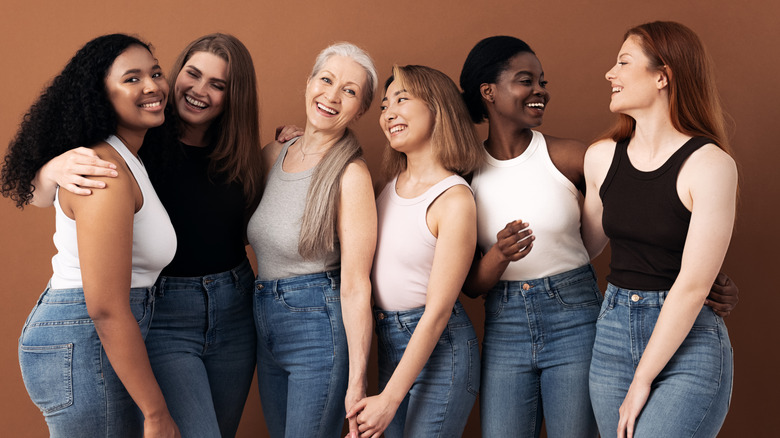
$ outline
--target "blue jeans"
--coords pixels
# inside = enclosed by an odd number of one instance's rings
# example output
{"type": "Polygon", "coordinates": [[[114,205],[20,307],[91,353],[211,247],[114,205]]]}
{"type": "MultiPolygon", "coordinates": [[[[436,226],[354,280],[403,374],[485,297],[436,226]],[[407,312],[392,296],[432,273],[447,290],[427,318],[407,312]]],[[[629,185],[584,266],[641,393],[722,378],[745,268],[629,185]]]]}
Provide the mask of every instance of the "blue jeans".
{"type": "MultiPolygon", "coordinates": [[[[88,314],[83,289],[52,289],[47,287],[28,317],[19,340],[19,358],[23,380],[31,399],[43,413],[48,426],[51,437],[141,437],[143,432],[143,416],[110,365],[92,321],[88,314]]],[[[142,336],[146,335],[151,318],[154,297],[148,288],[130,289],[130,308],[140,328],[142,336]]]]}
{"type": "MultiPolygon", "coordinates": [[[[479,353],[478,340],[472,324],[460,302],[456,302],[448,323],[426,364],[402,402],[385,432],[385,437],[461,437],[479,390],[479,353]]],[[[401,359],[424,311],[422,307],[404,311],[387,311],[376,308],[374,314],[378,338],[379,372],[379,382],[380,392],[384,389],[401,359]]]]}
{"type": "Polygon", "coordinates": [[[602,299],[592,266],[586,265],[576,269],[545,278],[522,281],[501,281],[488,293],[485,303],[485,329],[483,343],[480,407],[482,435],[486,437],[539,437],[543,418],[548,437],[597,437],[596,423],[592,411],[588,389],[588,374],[599,306],[602,299]]]}
{"type": "Polygon", "coordinates": [[[341,313],[339,270],[276,280],[255,281],[254,310],[257,338],[258,383],[263,413],[271,437],[308,437],[340,437],[346,413],[344,403],[348,380],[348,356],[346,336],[341,313]]]}
{"type": "Polygon", "coordinates": [[[246,260],[233,270],[201,277],[160,277],[156,283],[154,316],[146,341],[150,362],[171,414],[178,426],[183,437],[233,437],[236,433],[254,373],[256,353],[256,342],[252,311],[252,296],[254,277],[250,264],[246,260]]]}
{"type": "MultiPolygon", "coordinates": [[[[691,330],[672,358],[653,382],[650,395],[636,422],[634,436],[638,438],[649,437],[715,437],[723,423],[729,406],[732,386],[733,354],[725,324],[708,306],[703,306],[691,330]]],[[[631,383],[636,369],[652,333],[668,291],[638,291],[623,289],[610,284],[607,290],[597,325],[597,332],[590,375],[590,392],[600,432],[602,437],[616,436],[620,407],[631,383]]]]}

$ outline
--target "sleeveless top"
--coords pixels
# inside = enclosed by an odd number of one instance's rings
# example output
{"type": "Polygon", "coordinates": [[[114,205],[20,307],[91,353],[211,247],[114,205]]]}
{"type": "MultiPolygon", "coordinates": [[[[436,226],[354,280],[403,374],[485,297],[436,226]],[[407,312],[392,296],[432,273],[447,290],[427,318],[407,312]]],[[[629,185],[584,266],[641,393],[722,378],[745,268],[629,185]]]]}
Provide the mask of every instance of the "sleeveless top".
{"type": "Polygon", "coordinates": [[[272,280],[329,271],[340,268],[340,249],[338,243],[333,251],[318,259],[305,261],[298,251],[298,244],[307,194],[315,167],[302,172],[288,173],[281,168],[289,147],[299,138],[295,138],[285,143],[277,159],[269,173],[264,193],[260,203],[250,219],[247,232],[249,241],[257,257],[258,278],[264,280],[272,280]]]}
{"type": "Polygon", "coordinates": [[[178,245],[173,261],[164,268],[161,275],[180,277],[199,277],[227,271],[234,268],[246,259],[245,236],[245,218],[246,202],[242,184],[238,182],[225,183],[222,175],[211,175],[209,171],[210,155],[215,149],[215,143],[205,147],[190,146],[177,141],[167,144],[149,144],[141,149],[168,148],[171,155],[165,162],[150,159],[154,154],[139,154],[145,159],[148,172],[152,175],[156,192],[167,211],[176,232],[178,245]],[[166,176],[159,181],[154,178],[162,173],[166,176]]]}
{"type": "Polygon", "coordinates": [[[486,162],[474,174],[471,184],[476,198],[479,249],[485,254],[496,242],[496,234],[512,221],[520,219],[528,223],[536,238],[533,249],[527,256],[518,261],[510,262],[500,279],[507,281],[517,281],[548,277],[589,264],[589,258],[581,238],[580,225],[582,195],[570,180],[557,169],[550,158],[544,136],[536,131],[532,131],[532,139],[527,149],[519,156],[509,160],[497,160],[486,152],[486,162]]]}
{"type": "MultiPolygon", "coordinates": [[[[132,288],[152,286],[163,268],[172,260],[176,249],[176,236],[166,211],[154,191],[143,163],[127,149],[125,145],[114,135],[104,141],[112,146],[123,158],[140,188],[143,198],[143,206],[134,214],[133,225],[132,268],[131,283],[132,288]]],[[[59,202],[59,187],[54,198],[56,231],[52,239],[58,252],[52,259],[53,275],[51,281],[52,289],[83,288],[78,252],[76,221],[65,215],[59,202]]],[[[105,242],[110,246],[112,242],[105,242]]]]}
{"type": "Polygon", "coordinates": [[[608,281],[618,287],[635,290],[669,290],[678,276],[691,215],[679,198],[676,187],[678,174],[683,164],[691,154],[712,140],[701,137],[694,137],[673,153],[667,161],[656,170],[646,172],[636,169],[631,163],[627,153],[628,140],[621,141],[616,146],[612,162],[599,193],[603,204],[602,226],[610,242],[611,250],[610,273],[607,277],[608,281]]]}
{"type": "Polygon", "coordinates": [[[470,186],[461,176],[453,175],[438,182],[419,196],[411,199],[399,197],[395,189],[397,177],[387,184],[377,199],[378,225],[378,239],[371,277],[375,302],[383,310],[394,311],[414,309],[425,305],[428,283],[432,267],[437,238],[433,236],[427,225],[426,218],[429,205],[445,191],[455,185],[470,186]]]}

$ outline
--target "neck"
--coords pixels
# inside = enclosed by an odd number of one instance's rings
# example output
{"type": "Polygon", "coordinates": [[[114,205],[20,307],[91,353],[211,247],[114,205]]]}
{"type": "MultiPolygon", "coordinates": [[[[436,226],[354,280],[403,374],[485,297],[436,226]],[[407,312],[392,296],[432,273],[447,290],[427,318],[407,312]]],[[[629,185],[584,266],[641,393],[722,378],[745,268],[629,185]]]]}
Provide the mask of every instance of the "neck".
{"type": "Polygon", "coordinates": [[[406,167],[399,175],[399,180],[410,186],[429,186],[452,174],[435,157],[429,142],[425,147],[417,148],[412,152],[406,153],[406,167]]]}
{"type": "Polygon", "coordinates": [[[179,140],[186,145],[198,147],[204,147],[208,144],[206,136],[208,126],[193,126],[182,123],[180,125],[180,131],[179,140]]]}
{"type": "Polygon", "coordinates": [[[678,131],[672,124],[669,111],[661,109],[652,109],[634,114],[630,114],[636,122],[636,126],[632,138],[632,147],[648,150],[652,154],[670,147],[678,148],[689,136],[678,131]]]}
{"type": "Polygon", "coordinates": [[[137,156],[139,151],[142,146],[145,134],[146,134],[147,130],[132,130],[118,127],[115,134],[124,144],[133,155],[137,156]]]}
{"type": "Polygon", "coordinates": [[[489,153],[495,158],[499,160],[507,160],[515,158],[519,156],[528,148],[533,135],[530,128],[526,127],[521,128],[501,123],[493,123],[491,122],[489,126],[488,138],[485,142],[485,146],[489,153]]]}
{"type": "Polygon", "coordinates": [[[340,140],[344,135],[346,131],[331,132],[318,130],[307,123],[307,125],[303,135],[299,141],[299,147],[305,147],[307,155],[319,154],[328,150],[340,140]]]}

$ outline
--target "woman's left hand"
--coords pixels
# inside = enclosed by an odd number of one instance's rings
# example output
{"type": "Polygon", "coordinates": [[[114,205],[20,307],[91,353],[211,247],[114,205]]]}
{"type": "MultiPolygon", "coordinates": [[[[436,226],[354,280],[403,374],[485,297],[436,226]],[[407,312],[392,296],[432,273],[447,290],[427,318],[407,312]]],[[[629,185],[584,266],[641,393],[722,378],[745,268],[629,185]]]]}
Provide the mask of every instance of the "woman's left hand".
{"type": "Polygon", "coordinates": [[[622,404],[619,409],[620,414],[617,432],[617,437],[621,438],[625,437],[629,438],[633,438],[636,420],[648,399],[650,391],[650,384],[644,384],[633,381],[630,386],[627,394],[622,404]]]}
{"type": "MultiPolygon", "coordinates": [[[[352,408],[361,400],[365,397],[365,385],[360,388],[354,387],[350,385],[347,390],[345,398],[345,407],[347,412],[351,412],[352,408]]],[[[344,438],[358,438],[359,435],[357,419],[357,414],[352,415],[347,415],[347,419],[349,424],[349,434],[344,438]]]]}
{"type": "Polygon", "coordinates": [[[397,409],[399,405],[384,399],[383,393],[378,395],[364,398],[355,404],[347,414],[347,418],[353,417],[357,419],[359,438],[365,438],[380,437],[394,417],[397,409]]]}

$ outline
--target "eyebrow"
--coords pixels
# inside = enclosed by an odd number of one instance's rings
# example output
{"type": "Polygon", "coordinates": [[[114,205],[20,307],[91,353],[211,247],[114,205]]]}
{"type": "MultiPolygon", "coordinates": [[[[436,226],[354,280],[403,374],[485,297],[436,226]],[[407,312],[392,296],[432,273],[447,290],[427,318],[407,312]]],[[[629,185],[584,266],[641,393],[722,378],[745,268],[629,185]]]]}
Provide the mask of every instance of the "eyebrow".
{"type": "MultiPolygon", "coordinates": [[[[125,76],[133,74],[138,74],[142,73],[142,70],[140,69],[131,69],[129,70],[128,70],[121,76],[125,76]]],[[[157,70],[162,68],[159,65],[155,64],[152,68],[152,70],[157,70]]]]}
{"type": "MultiPolygon", "coordinates": [[[[196,71],[198,74],[203,75],[202,71],[196,67],[192,65],[186,65],[185,67],[196,71]]],[[[210,78],[210,80],[217,82],[219,82],[225,84],[227,83],[227,80],[218,78],[210,78]]]]}
{"type": "MultiPolygon", "coordinates": [[[[405,89],[401,89],[403,90],[399,90],[394,93],[393,92],[393,97],[397,96],[402,93],[407,93],[409,92],[405,89]]],[[[387,99],[386,95],[385,97],[383,97],[382,101],[386,101],[387,99]]]]}

